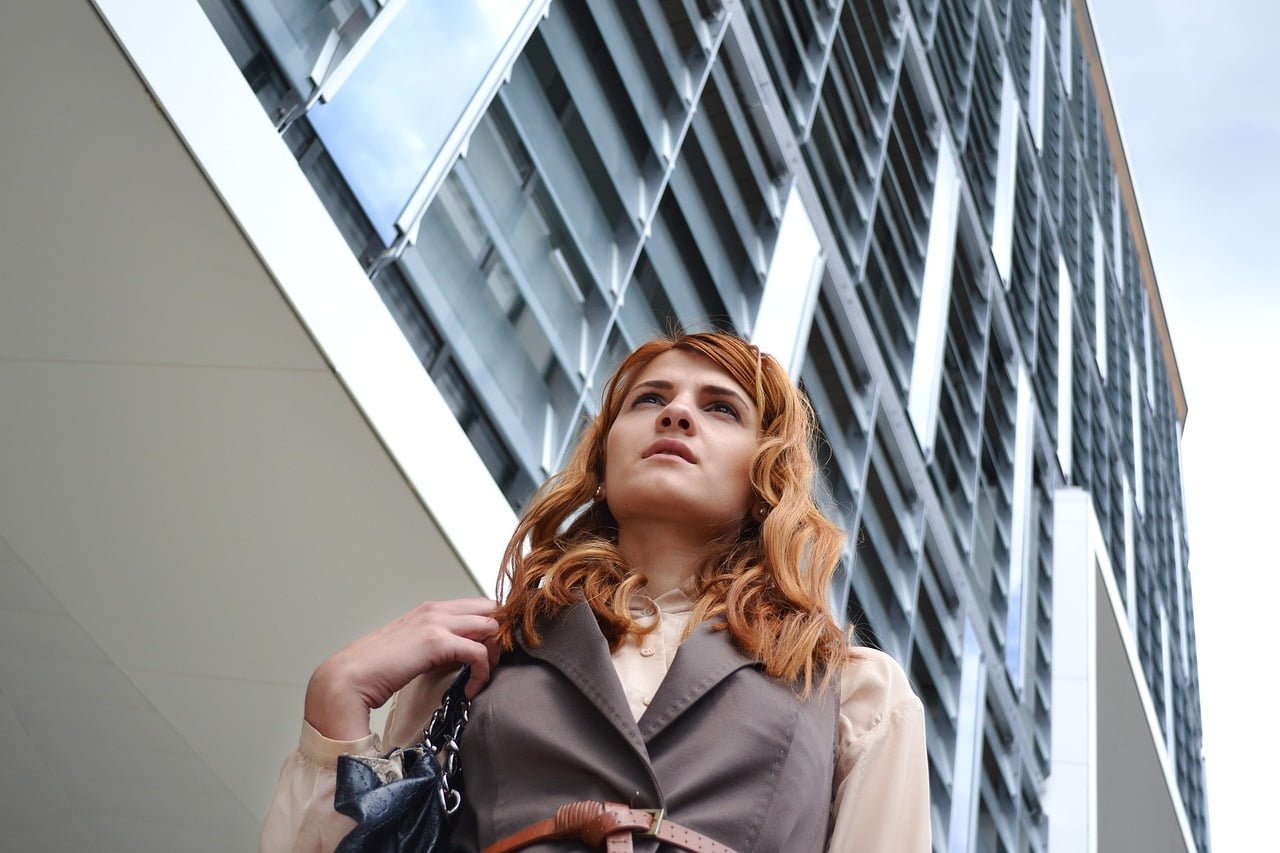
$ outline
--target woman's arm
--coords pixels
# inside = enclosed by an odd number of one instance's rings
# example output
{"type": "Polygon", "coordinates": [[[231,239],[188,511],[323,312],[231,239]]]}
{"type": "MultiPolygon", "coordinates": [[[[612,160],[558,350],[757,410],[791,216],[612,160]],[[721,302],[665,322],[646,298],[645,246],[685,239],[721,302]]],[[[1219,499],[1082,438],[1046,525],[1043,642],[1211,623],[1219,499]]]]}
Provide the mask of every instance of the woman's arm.
{"type": "Polygon", "coordinates": [[[302,735],[297,749],[285,759],[264,823],[259,845],[262,853],[314,853],[331,850],[356,824],[333,809],[337,757],[343,752],[370,755],[413,740],[434,709],[460,664],[473,666],[466,692],[472,696],[485,684],[498,652],[493,637],[498,625],[491,615],[496,603],[488,599],[474,598],[423,604],[389,624],[352,643],[317,667],[307,687],[302,735]],[[396,699],[387,720],[382,740],[369,732],[369,713],[395,695],[396,699]]]}
{"type": "Polygon", "coordinates": [[[857,850],[861,853],[928,853],[931,849],[930,798],[923,707],[911,689],[906,673],[892,658],[876,649],[858,648],[858,659],[846,665],[843,680],[832,806],[832,828],[829,851],[857,850]]]}
{"type": "Polygon", "coordinates": [[[491,665],[497,661],[498,649],[493,639],[499,625],[491,615],[496,608],[495,601],[483,598],[471,598],[437,602],[425,602],[392,622],[350,644],[320,665],[312,675],[306,692],[304,717],[317,731],[334,740],[355,740],[369,734],[369,711],[386,703],[391,696],[419,675],[468,664],[473,668],[466,690],[470,698],[487,682],[491,665]]]}

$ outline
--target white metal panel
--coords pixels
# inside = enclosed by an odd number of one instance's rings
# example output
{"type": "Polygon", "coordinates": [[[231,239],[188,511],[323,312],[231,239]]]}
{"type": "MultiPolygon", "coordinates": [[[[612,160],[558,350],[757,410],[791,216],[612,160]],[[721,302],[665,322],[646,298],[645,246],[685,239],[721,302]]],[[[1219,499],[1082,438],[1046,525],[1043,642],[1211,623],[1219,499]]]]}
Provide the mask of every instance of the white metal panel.
{"type": "Polygon", "coordinates": [[[804,353],[823,270],[823,255],[816,233],[797,188],[793,185],[788,194],[779,232],[751,338],[753,343],[779,360],[793,378],[797,377],[804,358],[804,353]]]}
{"type": "Polygon", "coordinates": [[[1063,256],[1059,253],[1058,262],[1058,333],[1057,406],[1057,454],[1064,477],[1068,482],[1071,477],[1073,459],[1074,345],[1073,322],[1074,300],[1074,288],[1063,256]]]}
{"type": "Polygon", "coordinates": [[[1052,853],[1123,849],[1195,850],[1189,825],[1143,670],[1089,492],[1073,487],[1058,490],[1054,500],[1053,660],[1051,762],[1045,800],[1052,853]],[[1102,796],[1103,787],[1125,795],[1102,796]]]}
{"type": "Polygon", "coordinates": [[[1095,358],[1101,375],[1104,381],[1108,378],[1107,324],[1107,302],[1105,252],[1100,221],[1097,211],[1091,211],[1092,232],[1095,315],[1095,358]]]}
{"type": "Polygon", "coordinates": [[[1046,46],[1045,24],[1041,4],[1033,1],[1030,40],[1030,62],[1028,118],[1032,135],[1037,149],[1042,147],[1043,141],[1046,46]]]}
{"type": "Polygon", "coordinates": [[[992,236],[992,253],[998,271],[1006,287],[1009,285],[1012,267],[1013,225],[1017,168],[1019,113],[1016,91],[1008,65],[1002,61],[1001,109],[999,122],[992,236]]]}
{"type": "Polygon", "coordinates": [[[1034,469],[1035,423],[1030,374],[1024,361],[1018,356],[1011,532],[1008,574],[1009,580],[1006,662],[1015,687],[1022,689],[1025,676],[1027,655],[1026,640],[1029,635],[1028,617],[1031,612],[1030,602],[1026,597],[1026,580],[1030,571],[1030,546],[1033,526],[1031,493],[1034,469]]]}
{"type": "Polygon", "coordinates": [[[949,308],[959,200],[959,178],[955,158],[948,136],[944,133],[940,140],[916,338],[908,394],[908,413],[922,450],[927,457],[931,452],[936,427],[947,319],[949,308]]]}

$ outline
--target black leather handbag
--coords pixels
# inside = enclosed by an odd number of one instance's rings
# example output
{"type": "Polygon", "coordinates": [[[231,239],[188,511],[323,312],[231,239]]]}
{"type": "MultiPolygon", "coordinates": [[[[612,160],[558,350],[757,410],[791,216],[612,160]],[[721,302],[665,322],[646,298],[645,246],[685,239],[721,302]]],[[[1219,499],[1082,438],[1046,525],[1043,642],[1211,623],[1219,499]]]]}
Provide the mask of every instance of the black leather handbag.
{"type": "Polygon", "coordinates": [[[462,802],[459,742],[468,719],[469,705],[464,692],[470,669],[465,666],[446,692],[423,735],[421,744],[395,749],[380,757],[341,755],[338,760],[334,808],[358,823],[336,848],[336,853],[443,853],[450,849],[449,838],[452,821],[462,802]]]}

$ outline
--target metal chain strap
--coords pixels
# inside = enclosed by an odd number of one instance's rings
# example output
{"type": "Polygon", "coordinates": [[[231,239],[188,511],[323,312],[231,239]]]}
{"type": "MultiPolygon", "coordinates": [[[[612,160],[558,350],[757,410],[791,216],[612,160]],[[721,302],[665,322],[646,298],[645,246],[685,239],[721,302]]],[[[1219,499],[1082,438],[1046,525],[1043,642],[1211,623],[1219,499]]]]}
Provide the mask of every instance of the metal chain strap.
{"type": "Polygon", "coordinates": [[[453,784],[461,775],[459,743],[469,719],[469,702],[460,690],[456,691],[451,687],[434,713],[427,728],[423,730],[424,742],[437,759],[440,769],[441,782],[439,790],[440,800],[446,814],[453,815],[461,805],[463,795],[453,784]]]}

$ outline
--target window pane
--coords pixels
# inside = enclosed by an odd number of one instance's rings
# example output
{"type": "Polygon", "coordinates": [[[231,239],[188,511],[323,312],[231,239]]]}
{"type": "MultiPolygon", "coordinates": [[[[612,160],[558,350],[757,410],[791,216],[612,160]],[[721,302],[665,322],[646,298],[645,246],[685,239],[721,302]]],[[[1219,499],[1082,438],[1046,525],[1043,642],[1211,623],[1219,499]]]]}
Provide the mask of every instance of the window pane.
{"type": "Polygon", "coordinates": [[[395,222],[482,81],[531,0],[494,0],[485,4],[409,2],[328,104],[317,105],[308,115],[382,237],[389,244],[396,236],[395,222]],[[437,85],[447,78],[449,86],[437,85]]]}

